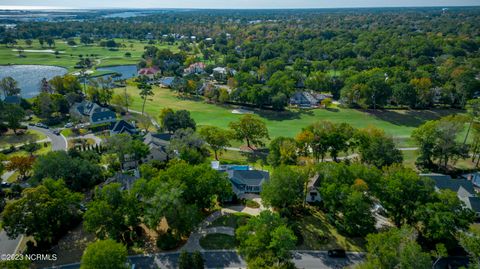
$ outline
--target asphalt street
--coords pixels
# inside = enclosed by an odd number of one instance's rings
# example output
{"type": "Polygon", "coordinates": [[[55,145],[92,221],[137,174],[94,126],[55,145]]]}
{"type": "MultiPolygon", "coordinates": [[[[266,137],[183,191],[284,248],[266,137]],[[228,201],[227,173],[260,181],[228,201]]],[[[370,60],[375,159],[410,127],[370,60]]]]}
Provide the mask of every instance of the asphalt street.
{"type": "Polygon", "coordinates": [[[63,150],[66,151],[67,149],[67,141],[63,135],[57,135],[53,133],[53,130],[49,129],[42,128],[35,126],[28,126],[28,129],[31,129],[40,132],[44,134],[51,140],[52,148],[53,151],[59,151],[63,150]]]}

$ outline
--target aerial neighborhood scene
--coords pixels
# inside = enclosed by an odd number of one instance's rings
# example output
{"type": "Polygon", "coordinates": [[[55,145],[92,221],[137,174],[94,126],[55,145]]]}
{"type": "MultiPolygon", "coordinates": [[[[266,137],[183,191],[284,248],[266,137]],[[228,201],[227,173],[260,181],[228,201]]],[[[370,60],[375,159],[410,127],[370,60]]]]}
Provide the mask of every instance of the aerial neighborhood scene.
{"type": "Polygon", "coordinates": [[[243,0],[127,1],[0,0],[0,269],[54,268],[69,269],[141,269],[145,268],[312,269],[480,269],[480,0],[335,0],[243,0]]]}

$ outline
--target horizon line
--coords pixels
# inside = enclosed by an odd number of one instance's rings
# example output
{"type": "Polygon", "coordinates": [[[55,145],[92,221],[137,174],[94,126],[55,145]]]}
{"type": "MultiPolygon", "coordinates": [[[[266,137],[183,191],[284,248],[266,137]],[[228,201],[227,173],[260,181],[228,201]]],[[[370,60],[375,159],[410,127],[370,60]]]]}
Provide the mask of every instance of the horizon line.
{"type": "Polygon", "coordinates": [[[463,5],[443,5],[405,6],[362,6],[328,7],[256,7],[252,8],[242,7],[80,7],[41,6],[0,5],[0,11],[36,11],[34,10],[43,11],[68,10],[183,10],[187,9],[194,10],[292,10],[337,9],[374,8],[447,8],[470,7],[480,7],[480,4],[476,5],[463,5]]]}

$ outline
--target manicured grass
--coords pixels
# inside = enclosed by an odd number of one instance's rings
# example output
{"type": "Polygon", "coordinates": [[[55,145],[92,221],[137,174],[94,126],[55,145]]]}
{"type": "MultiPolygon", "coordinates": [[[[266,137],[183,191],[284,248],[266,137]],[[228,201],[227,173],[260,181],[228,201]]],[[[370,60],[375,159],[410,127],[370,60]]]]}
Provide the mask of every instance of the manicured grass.
{"type": "Polygon", "coordinates": [[[339,248],[345,249],[348,251],[363,251],[365,242],[360,238],[349,238],[339,234],[335,227],[328,222],[327,218],[323,212],[319,211],[312,207],[309,208],[312,215],[302,217],[297,223],[299,227],[299,230],[303,238],[303,242],[296,249],[325,250],[339,248]]]}
{"type": "Polygon", "coordinates": [[[229,235],[223,234],[209,234],[204,237],[201,238],[199,244],[200,242],[201,247],[208,250],[219,249],[233,249],[236,247],[237,243],[235,239],[235,237],[229,235]]]}
{"type": "Polygon", "coordinates": [[[47,138],[45,135],[37,131],[33,130],[28,130],[22,135],[16,135],[13,131],[9,131],[8,133],[0,135],[0,148],[5,148],[9,147],[13,145],[15,146],[21,144],[33,142],[38,140],[42,140],[47,138]]]}
{"type": "Polygon", "coordinates": [[[248,199],[244,201],[245,206],[251,208],[260,208],[260,204],[253,200],[248,199]]]}
{"type": "MultiPolygon", "coordinates": [[[[64,40],[59,39],[55,40],[55,48],[50,48],[46,45],[42,48],[37,40],[33,40],[32,47],[27,46],[24,40],[18,40],[19,44],[14,48],[4,46],[0,47],[0,65],[15,64],[27,64],[52,65],[64,67],[73,72],[74,65],[79,61],[79,55],[89,56],[93,54],[98,56],[93,57],[97,66],[101,67],[106,66],[132,64],[137,64],[140,60],[141,56],[144,51],[144,47],[149,44],[145,41],[122,39],[114,39],[118,43],[125,44],[125,48],[121,47],[116,50],[111,50],[101,47],[97,44],[86,45],[80,44],[79,38],[75,39],[77,46],[68,46],[64,40]],[[62,52],[57,57],[54,53],[38,52],[29,52],[26,50],[51,50],[62,52]],[[18,57],[18,52],[12,51],[18,47],[22,47],[26,51],[22,54],[27,57],[18,57]],[[125,53],[130,52],[132,57],[126,57],[125,53]]],[[[178,45],[156,44],[160,48],[168,48],[175,52],[178,52],[178,45]]]]}
{"type": "Polygon", "coordinates": [[[236,229],[238,227],[246,224],[247,220],[251,217],[249,214],[243,213],[235,213],[231,214],[228,214],[220,217],[213,221],[209,226],[210,227],[217,227],[222,226],[231,227],[236,229]]]}
{"type": "MultiPolygon", "coordinates": [[[[43,142],[38,145],[42,146],[36,151],[32,154],[37,156],[40,155],[44,155],[51,151],[52,151],[51,143],[49,142],[48,141],[46,148],[43,142]]],[[[9,158],[15,156],[29,156],[30,154],[30,153],[24,150],[20,150],[16,151],[6,155],[8,159],[9,158]]]]}
{"type": "MultiPolygon", "coordinates": [[[[364,128],[370,126],[374,126],[385,130],[385,132],[397,138],[408,138],[413,130],[427,120],[437,119],[443,116],[460,112],[459,110],[434,110],[418,111],[406,110],[366,111],[351,109],[344,109],[336,108],[332,109],[297,110],[295,109],[283,112],[267,111],[256,111],[257,114],[261,116],[266,123],[271,137],[286,136],[293,137],[305,127],[319,120],[329,120],[335,122],[346,122],[357,128],[364,128]]],[[[154,95],[147,100],[145,110],[148,114],[157,118],[163,108],[169,107],[175,110],[182,109],[189,110],[198,125],[212,125],[227,128],[230,122],[238,120],[242,115],[230,113],[234,107],[206,103],[201,99],[196,100],[192,99],[180,98],[175,93],[170,90],[157,87],[154,87],[154,95]]],[[[142,100],[139,96],[139,91],[136,87],[130,86],[126,89],[133,96],[133,102],[132,109],[141,111],[142,107],[142,100]]]]}

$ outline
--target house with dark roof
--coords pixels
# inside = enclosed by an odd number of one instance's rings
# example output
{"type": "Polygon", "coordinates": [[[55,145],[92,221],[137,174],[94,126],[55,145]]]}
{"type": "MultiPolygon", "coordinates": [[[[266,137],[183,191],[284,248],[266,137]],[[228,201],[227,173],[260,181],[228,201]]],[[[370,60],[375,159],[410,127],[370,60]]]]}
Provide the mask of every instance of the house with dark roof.
{"type": "Polygon", "coordinates": [[[98,104],[88,101],[82,101],[84,102],[74,104],[71,109],[70,112],[72,116],[85,120],[90,122],[90,125],[96,125],[100,124],[116,122],[116,114],[111,110],[107,108],[99,106],[98,104]]]}
{"type": "Polygon", "coordinates": [[[290,105],[306,108],[318,107],[324,99],[330,98],[334,97],[330,94],[326,94],[318,93],[303,91],[296,91],[291,97],[289,101],[290,105]]]}
{"type": "Polygon", "coordinates": [[[217,160],[212,163],[212,168],[218,171],[227,173],[229,179],[232,185],[233,191],[237,196],[240,196],[247,193],[260,194],[263,184],[269,180],[269,172],[265,171],[252,169],[248,166],[244,165],[221,165],[217,160]]]}
{"type": "Polygon", "coordinates": [[[14,96],[6,96],[3,101],[5,102],[3,103],[9,104],[13,104],[20,105],[21,103],[21,97],[17,95],[12,95],[14,96]]]}
{"type": "Polygon", "coordinates": [[[173,134],[165,133],[156,133],[156,134],[149,132],[144,136],[143,143],[149,147],[150,152],[148,156],[142,162],[146,162],[154,160],[161,161],[166,161],[170,159],[170,157],[167,151],[167,148],[170,143],[171,138],[173,134]]]}
{"type": "Polygon", "coordinates": [[[120,121],[113,122],[111,123],[109,128],[110,132],[110,135],[115,135],[125,133],[127,133],[131,135],[139,133],[134,124],[131,124],[127,122],[124,120],[118,120],[120,121]]]}
{"type": "Polygon", "coordinates": [[[320,193],[318,189],[320,184],[319,175],[320,174],[316,174],[316,175],[310,178],[309,181],[307,185],[307,189],[306,194],[305,201],[309,203],[320,202],[321,200],[321,198],[320,193]]]}
{"type": "Polygon", "coordinates": [[[453,179],[450,176],[441,174],[420,174],[420,176],[425,177],[429,177],[434,181],[436,191],[448,189],[456,193],[459,199],[464,202],[466,208],[473,210],[476,214],[479,219],[480,217],[480,198],[476,192],[473,184],[472,180],[466,179],[465,178],[453,179]]]}

